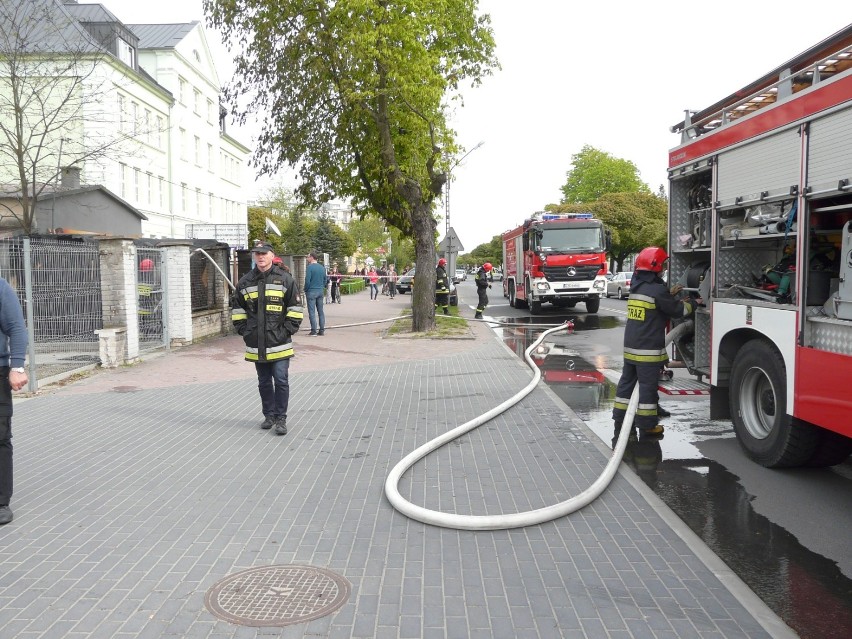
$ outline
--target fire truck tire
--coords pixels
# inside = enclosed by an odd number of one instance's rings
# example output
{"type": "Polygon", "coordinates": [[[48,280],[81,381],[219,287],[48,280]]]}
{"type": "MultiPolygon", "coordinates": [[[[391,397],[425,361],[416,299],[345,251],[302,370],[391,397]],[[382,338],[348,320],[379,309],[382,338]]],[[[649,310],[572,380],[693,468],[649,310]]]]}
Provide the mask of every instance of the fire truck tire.
{"type": "Polygon", "coordinates": [[[516,301],[514,284],[513,282],[509,289],[508,295],[509,299],[509,304],[511,308],[516,308],[516,301]]]}
{"type": "Polygon", "coordinates": [[[852,439],[831,431],[823,430],[821,434],[820,442],[813,454],[806,464],[806,466],[813,467],[826,467],[836,465],[843,462],[852,452],[852,439]]]}
{"type": "Polygon", "coordinates": [[[585,304],[587,313],[592,314],[597,313],[600,307],[600,297],[595,297],[593,298],[589,298],[585,300],[585,304]]]}
{"type": "Polygon", "coordinates": [[[529,305],[530,315],[537,315],[541,314],[542,310],[542,301],[534,301],[530,300],[529,305]]]}
{"type": "Polygon", "coordinates": [[[738,353],[733,363],[730,382],[730,409],[735,432],[740,445],[751,459],[765,467],[774,468],[801,466],[811,458],[819,442],[819,432],[815,427],[805,424],[795,423],[792,417],[786,414],[786,375],[783,358],[773,345],[761,340],[754,340],[747,343],[738,353]]]}

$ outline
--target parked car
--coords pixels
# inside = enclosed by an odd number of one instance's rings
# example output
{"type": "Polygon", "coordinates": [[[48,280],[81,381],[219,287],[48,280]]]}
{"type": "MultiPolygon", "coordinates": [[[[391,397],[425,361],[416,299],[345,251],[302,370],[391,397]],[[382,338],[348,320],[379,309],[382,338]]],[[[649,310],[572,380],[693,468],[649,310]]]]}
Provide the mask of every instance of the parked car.
{"type": "MultiPolygon", "coordinates": [[[[415,272],[415,268],[412,268],[399,278],[397,285],[397,291],[400,293],[411,292],[413,287],[415,272]]],[[[458,295],[456,289],[455,284],[451,282],[450,287],[450,293],[449,304],[452,306],[458,306],[458,295]]]]}
{"type": "Polygon", "coordinates": [[[401,294],[410,293],[412,289],[412,285],[415,272],[415,268],[412,268],[399,277],[396,284],[397,292],[401,294]]]}
{"type": "Polygon", "coordinates": [[[628,297],[631,283],[631,280],[633,272],[622,272],[615,275],[612,279],[607,282],[605,294],[607,298],[614,295],[621,299],[628,297]]]}
{"type": "Polygon", "coordinates": [[[454,276],[452,279],[452,283],[458,283],[466,280],[466,272],[462,269],[456,269],[454,276]]]}
{"type": "Polygon", "coordinates": [[[492,277],[493,281],[503,281],[503,274],[502,270],[496,268],[492,270],[492,277]]]}

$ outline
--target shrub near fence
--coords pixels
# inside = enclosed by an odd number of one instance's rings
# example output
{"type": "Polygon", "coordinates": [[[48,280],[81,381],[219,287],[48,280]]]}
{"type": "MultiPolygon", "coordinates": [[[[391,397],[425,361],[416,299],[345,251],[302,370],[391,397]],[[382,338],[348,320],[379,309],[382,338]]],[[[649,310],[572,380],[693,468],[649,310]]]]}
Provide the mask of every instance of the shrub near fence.
{"type": "Polygon", "coordinates": [[[341,294],[350,294],[358,292],[365,289],[365,286],[363,277],[358,277],[356,278],[344,278],[340,284],[341,294]]]}

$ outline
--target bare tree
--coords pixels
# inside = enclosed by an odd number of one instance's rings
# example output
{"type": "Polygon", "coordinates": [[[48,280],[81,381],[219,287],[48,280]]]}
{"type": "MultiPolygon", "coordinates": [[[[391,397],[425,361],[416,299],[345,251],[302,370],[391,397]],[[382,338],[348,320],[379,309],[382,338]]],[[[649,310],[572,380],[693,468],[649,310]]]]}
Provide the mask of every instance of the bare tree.
{"type": "Polygon", "coordinates": [[[71,167],[96,171],[106,158],[137,153],[134,136],[149,135],[157,122],[126,121],[127,117],[116,98],[117,78],[133,70],[120,62],[56,0],[1,0],[0,5],[0,217],[15,218],[25,234],[36,231],[36,210],[39,197],[52,193],[57,187],[62,171],[71,167]]]}

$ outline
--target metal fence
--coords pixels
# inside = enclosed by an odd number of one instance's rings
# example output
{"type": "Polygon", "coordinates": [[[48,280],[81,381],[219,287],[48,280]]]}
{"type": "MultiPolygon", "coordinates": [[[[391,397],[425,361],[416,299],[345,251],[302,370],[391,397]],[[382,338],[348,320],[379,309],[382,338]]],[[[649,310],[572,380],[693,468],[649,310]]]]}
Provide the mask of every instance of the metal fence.
{"type": "Polygon", "coordinates": [[[227,291],[222,284],[222,277],[218,272],[216,266],[226,274],[230,271],[228,252],[222,251],[204,251],[198,250],[191,253],[190,260],[191,311],[195,312],[221,308],[227,291]],[[211,259],[215,261],[216,265],[212,264],[211,259]]]}
{"type": "Polygon", "coordinates": [[[166,347],[169,342],[168,329],[168,304],[164,283],[166,279],[166,262],[163,249],[144,247],[137,247],[137,296],[139,343],[140,353],[166,347]]]}
{"type": "Polygon", "coordinates": [[[97,242],[85,240],[67,240],[45,237],[17,237],[0,240],[0,273],[15,289],[21,302],[30,337],[29,355],[32,377],[41,380],[99,362],[99,342],[95,331],[102,328],[102,310],[100,280],[100,265],[97,242]]]}

